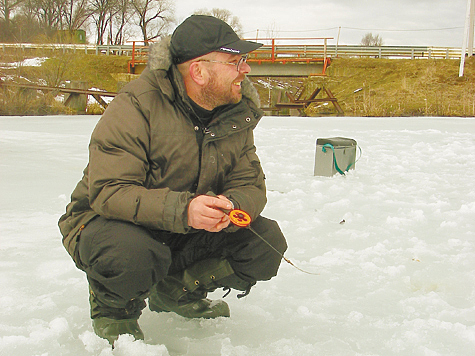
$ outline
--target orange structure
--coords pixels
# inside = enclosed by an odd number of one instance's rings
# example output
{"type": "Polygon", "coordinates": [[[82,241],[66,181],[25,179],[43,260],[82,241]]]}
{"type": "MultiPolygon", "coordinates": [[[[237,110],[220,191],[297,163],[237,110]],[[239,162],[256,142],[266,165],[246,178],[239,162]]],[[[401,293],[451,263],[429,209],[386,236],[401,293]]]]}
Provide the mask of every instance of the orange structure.
{"type": "Polygon", "coordinates": [[[251,53],[248,62],[255,63],[259,65],[268,63],[273,64],[302,64],[323,63],[323,70],[319,73],[311,73],[314,75],[324,75],[327,67],[330,63],[330,58],[327,54],[327,41],[333,38],[319,37],[314,38],[269,38],[257,39],[257,41],[269,43],[251,53]],[[320,44],[316,45],[311,43],[316,41],[323,41],[323,46],[320,44]]]}
{"type": "MultiPolygon", "coordinates": [[[[320,71],[305,73],[305,76],[310,75],[324,75],[327,67],[330,63],[330,58],[327,54],[327,41],[332,38],[319,37],[317,38],[272,38],[252,39],[255,41],[265,43],[262,47],[250,54],[248,61],[251,66],[255,64],[258,66],[262,65],[297,64],[302,64],[311,65],[320,64],[319,69],[324,68],[320,71]],[[317,42],[318,40],[319,44],[310,44],[317,42]]],[[[128,72],[132,74],[139,74],[146,65],[148,54],[148,45],[138,45],[144,41],[132,41],[133,45],[132,52],[132,57],[128,64],[128,72]]],[[[279,71],[279,76],[285,76],[286,71],[290,75],[303,76],[300,72],[293,74],[293,69],[303,69],[300,67],[293,67],[289,66],[279,71]]]]}

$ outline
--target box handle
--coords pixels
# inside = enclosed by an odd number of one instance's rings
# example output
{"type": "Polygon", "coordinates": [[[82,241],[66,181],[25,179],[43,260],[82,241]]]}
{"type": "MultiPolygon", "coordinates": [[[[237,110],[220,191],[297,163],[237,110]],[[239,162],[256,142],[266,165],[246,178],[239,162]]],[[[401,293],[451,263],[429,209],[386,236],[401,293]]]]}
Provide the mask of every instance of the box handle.
{"type": "Polygon", "coordinates": [[[360,147],[361,146],[357,146],[359,150],[360,154],[358,158],[353,162],[349,164],[344,172],[340,169],[337,163],[334,146],[332,144],[328,143],[322,146],[322,150],[325,154],[326,152],[326,148],[331,148],[331,149],[333,152],[333,159],[335,167],[335,168],[339,174],[340,173],[341,175],[345,175],[345,171],[346,172],[361,158],[362,151],[360,147]]]}

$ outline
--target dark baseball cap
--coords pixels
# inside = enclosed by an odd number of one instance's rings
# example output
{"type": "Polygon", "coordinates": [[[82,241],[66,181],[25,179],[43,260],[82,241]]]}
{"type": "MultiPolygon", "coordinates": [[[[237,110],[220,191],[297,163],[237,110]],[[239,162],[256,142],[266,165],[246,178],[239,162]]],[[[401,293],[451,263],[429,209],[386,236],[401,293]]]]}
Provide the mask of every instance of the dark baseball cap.
{"type": "Polygon", "coordinates": [[[174,62],[177,64],[199,57],[211,52],[220,52],[234,54],[245,54],[263,46],[259,43],[250,41],[242,40],[227,23],[213,16],[201,15],[193,15],[184,20],[175,30],[171,38],[170,48],[174,62]]]}

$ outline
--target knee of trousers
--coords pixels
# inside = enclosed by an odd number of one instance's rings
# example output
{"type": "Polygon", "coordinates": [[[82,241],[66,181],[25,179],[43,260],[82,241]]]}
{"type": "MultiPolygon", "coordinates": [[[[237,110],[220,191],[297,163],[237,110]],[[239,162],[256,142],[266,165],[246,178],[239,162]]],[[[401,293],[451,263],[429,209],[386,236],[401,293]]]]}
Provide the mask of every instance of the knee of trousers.
{"type": "Polygon", "coordinates": [[[166,276],[171,262],[171,253],[169,248],[161,242],[154,239],[153,234],[144,228],[128,222],[109,220],[99,217],[92,221],[82,232],[78,243],[80,266],[86,273],[92,288],[99,298],[103,294],[109,302],[115,306],[124,305],[130,300],[138,297],[149,291],[153,285],[166,276]]]}
{"type": "Polygon", "coordinates": [[[256,219],[256,223],[252,225],[253,229],[263,237],[268,242],[280,253],[283,254],[287,249],[287,243],[285,238],[277,222],[273,220],[264,217],[260,217],[260,219],[256,219]]]}
{"type": "Polygon", "coordinates": [[[228,258],[234,270],[241,276],[245,276],[247,280],[266,280],[270,279],[276,275],[282,260],[282,256],[288,247],[285,238],[278,225],[277,222],[263,217],[258,217],[250,226],[266,241],[263,241],[257,236],[249,230],[241,230],[236,233],[243,235],[240,237],[244,242],[237,251],[236,251],[228,258]]]}

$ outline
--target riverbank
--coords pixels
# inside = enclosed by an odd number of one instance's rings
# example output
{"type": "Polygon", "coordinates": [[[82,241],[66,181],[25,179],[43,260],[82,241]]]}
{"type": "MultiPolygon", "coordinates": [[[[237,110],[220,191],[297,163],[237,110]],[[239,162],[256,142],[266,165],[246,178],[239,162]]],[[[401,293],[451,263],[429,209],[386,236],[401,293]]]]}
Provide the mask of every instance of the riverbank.
{"type": "MultiPolygon", "coordinates": [[[[275,103],[278,91],[295,93],[300,85],[304,85],[303,97],[310,95],[318,87],[324,86],[330,89],[338,101],[346,116],[386,117],[401,116],[442,116],[471,117],[475,116],[475,58],[467,58],[463,77],[458,76],[460,60],[449,59],[418,59],[338,58],[333,59],[324,76],[311,77],[307,79],[261,78],[252,78],[260,94],[262,106],[267,107],[275,103]]],[[[47,59],[36,66],[19,65],[15,66],[0,65],[0,77],[4,80],[13,80],[53,86],[57,86],[66,81],[86,81],[92,87],[108,91],[117,91],[123,84],[123,78],[127,70],[128,57],[122,56],[87,55],[81,54],[58,54],[57,57],[47,59]]],[[[0,115],[38,115],[62,113],[73,114],[71,110],[63,106],[61,100],[51,95],[36,92],[32,94],[18,89],[0,90],[0,115]]],[[[335,108],[329,103],[311,104],[301,113],[307,116],[316,116],[337,115],[335,108]]],[[[23,63],[21,57],[2,55],[0,59],[0,63],[23,63]]],[[[87,113],[100,114],[102,110],[98,104],[90,103],[87,108],[87,113]]]]}
{"type": "MultiPolygon", "coordinates": [[[[326,76],[314,76],[303,81],[271,78],[255,80],[265,107],[272,106],[276,100],[285,100],[286,95],[280,95],[280,99],[276,99],[275,91],[280,90],[294,95],[302,84],[305,88],[301,98],[309,97],[316,87],[326,86],[337,99],[346,116],[379,117],[410,116],[440,116],[475,117],[475,58],[467,59],[463,78],[458,76],[460,60],[422,59],[415,60],[403,59],[356,58],[337,58],[332,61],[326,72],[326,76]]],[[[329,103],[314,103],[300,113],[309,116],[337,115],[336,109],[329,103]]],[[[316,98],[325,98],[323,90],[316,98]]]]}
{"type": "MultiPolygon", "coordinates": [[[[309,89],[320,84],[327,85],[338,99],[347,116],[475,116],[475,58],[470,58],[466,61],[463,77],[458,77],[460,60],[427,60],[354,58],[334,59],[328,70],[327,77],[310,79],[308,85],[309,89]]],[[[308,116],[318,114],[323,108],[313,107],[308,110],[308,116]]]]}
{"type": "MultiPolygon", "coordinates": [[[[110,92],[116,92],[121,82],[121,75],[127,74],[127,63],[130,58],[125,56],[88,55],[79,53],[58,53],[52,58],[49,53],[38,52],[29,56],[35,58],[28,58],[19,53],[0,54],[0,79],[9,82],[43,85],[53,87],[64,86],[68,81],[87,82],[87,87],[110,92]],[[45,57],[46,53],[50,57],[45,57]]],[[[0,115],[39,115],[62,114],[77,114],[74,110],[62,104],[66,98],[56,93],[16,88],[0,88],[0,115]]],[[[103,110],[98,103],[92,101],[87,104],[87,114],[101,114],[103,110]]]]}

